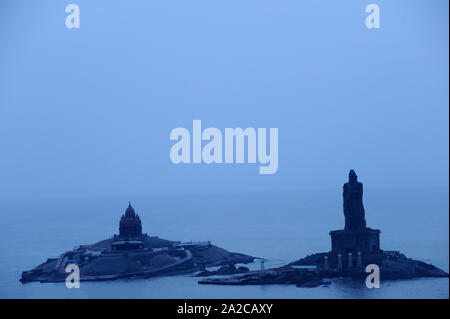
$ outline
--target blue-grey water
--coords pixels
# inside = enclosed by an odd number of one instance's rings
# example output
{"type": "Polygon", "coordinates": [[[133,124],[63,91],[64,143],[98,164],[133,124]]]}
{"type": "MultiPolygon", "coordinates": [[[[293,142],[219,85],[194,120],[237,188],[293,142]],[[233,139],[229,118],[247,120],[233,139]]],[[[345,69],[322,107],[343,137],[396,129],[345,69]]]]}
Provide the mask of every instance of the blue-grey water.
{"type": "MultiPolygon", "coordinates": [[[[382,281],[380,289],[369,289],[362,285],[343,279],[334,280],[329,287],[305,288],[284,285],[266,286],[223,286],[197,285],[198,278],[185,275],[158,278],[101,282],[81,282],[80,289],[67,289],[64,283],[36,283],[20,284],[19,279],[22,271],[30,269],[41,263],[48,257],[55,257],[79,244],[89,244],[117,233],[119,219],[130,199],[142,219],[144,232],[164,238],[183,241],[210,240],[215,244],[226,249],[268,259],[266,267],[282,265],[314,252],[328,251],[330,247],[329,231],[341,228],[344,220],[342,209],[341,188],[331,190],[276,193],[259,193],[193,196],[160,196],[131,198],[51,199],[11,201],[7,200],[0,201],[0,298],[7,298],[449,298],[449,278],[426,278],[397,281],[382,281]]],[[[433,189],[404,189],[364,190],[367,226],[381,229],[381,245],[384,250],[399,250],[410,257],[431,263],[449,272],[449,189],[437,188],[433,189]]],[[[254,263],[250,266],[257,269],[260,264],[254,263]]]]}

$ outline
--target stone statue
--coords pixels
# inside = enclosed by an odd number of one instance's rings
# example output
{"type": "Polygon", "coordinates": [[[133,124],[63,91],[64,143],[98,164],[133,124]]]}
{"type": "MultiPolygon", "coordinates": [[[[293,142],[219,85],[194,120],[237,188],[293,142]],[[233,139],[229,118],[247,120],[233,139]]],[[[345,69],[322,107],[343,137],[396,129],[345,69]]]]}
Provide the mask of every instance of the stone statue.
{"type": "Polygon", "coordinates": [[[365,213],[363,204],[362,200],[363,192],[363,184],[357,181],[357,176],[354,170],[350,170],[349,175],[349,181],[343,185],[343,206],[345,218],[345,230],[357,231],[361,231],[366,229],[365,213]]]}
{"type": "Polygon", "coordinates": [[[357,256],[358,253],[361,253],[363,259],[366,253],[380,253],[380,229],[366,228],[365,211],[362,198],[363,196],[363,184],[357,181],[357,176],[354,170],[350,170],[349,175],[349,181],[343,185],[343,207],[345,219],[345,229],[330,231],[332,248],[332,252],[344,256],[352,252],[352,256],[357,256]]]}

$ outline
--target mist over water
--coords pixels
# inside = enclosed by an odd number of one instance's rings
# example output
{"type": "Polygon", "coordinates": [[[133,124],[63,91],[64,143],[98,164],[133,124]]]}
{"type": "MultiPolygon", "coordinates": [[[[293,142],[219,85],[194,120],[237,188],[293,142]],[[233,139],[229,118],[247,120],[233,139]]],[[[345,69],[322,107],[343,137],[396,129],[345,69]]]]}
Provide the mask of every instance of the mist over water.
{"type": "Polygon", "coordinates": [[[382,288],[370,290],[340,279],[328,287],[306,289],[287,286],[218,287],[197,285],[198,278],[182,276],[108,282],[82,282],[80,289],[67,289],[64,284],[19,283],[21,273],[80,244],[90,244],[118,233],[119,220],[130,200],[142,219],[143,232],[172,240],[208,240],[225,249],[268,259],[266,267],[281,266],[309,254],[331,250],[329,231],[343,228],[342,186],[350,169],[355,169],[363,185],[367,227],[381,229],[381,249],[402,251],[409,257],[429,262],[449,271],[449,27],[449,1],[408,0],[380,1],[380,29],[366,28],[366,1],[307,0],[243,0],[149,1],[75,0],[81,11],[81,29],[66,29],[65,4],[61,1],[0,0],[0,297],[49,298],[98,297],[175,298],[260,298],[448,298],[448,278],[381,282],[382,288]],[[199,119],[203,128],[278,128],[278,170],[272,175],[259,175],[257,164],[174,164],[170,159],[170,130],[181,126],[193,133],[193,121],[199,119]]]}
{"type": "MultiPolygon", "coordinates": [[[[283,265],[315,252],[322,252],[331,250],[329,231],[343,227],[342,199],[341,188],[331,190],[275,193],[240,193],[225,195],[191,196],[161,196],[133,198],[106,198],[51,200],[5,201],[0,202],[3,212],[0,236],[1,269],[0,278],[0,296],[8,298],[73,298],[77,297],[98,298],[264,298],[448,298],[449,278],[427,278],[404,281],[381,281],[381,288],[369,290],[365,286],[344,280],[334,280],[330,287],[300,288],[293,286],[254,286],[232,287],[197,285],[198,279],[187,275],[146,279],[113,281],[109,282],[81,282],[81,289],[67,289],[64,283],[54,284],[31,283],[23,285],[18,281],[22,271],[33,268],[50,257],[55,257],[79,244],[90,244],[118,233],[119,218],[130,200],[142,219],[143,232],[163,238],[184,241],[210,240],[214,244],[231,251],[267,258],[266,267],[274,267],[283,265]]],[[[385,250],[399,250],[409,257],[429,262],[445,270],[449,271],[448,212],[448,189],[441,188],[427,189],[380,190],[367,188],[365,192],[366,221],[369,227],[381,229],[381,247],[385,250]]],[[[261,266],[257,262],[249,266],[256,270],[261,266]]]]}

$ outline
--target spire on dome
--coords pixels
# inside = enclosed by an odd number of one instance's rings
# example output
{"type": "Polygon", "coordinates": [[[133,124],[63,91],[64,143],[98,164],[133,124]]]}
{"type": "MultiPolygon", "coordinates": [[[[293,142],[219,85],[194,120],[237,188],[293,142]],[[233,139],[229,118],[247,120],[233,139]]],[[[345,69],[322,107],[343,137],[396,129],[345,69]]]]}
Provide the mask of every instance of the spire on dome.
{"type": "Polygon", "coordinates": [[[125,217],[130,218],[130,217],[134,217],[135,215],[135,211],[133,207],[131,206],[131,202],[129,202],[129,205],[125,212],[125,217]]]}

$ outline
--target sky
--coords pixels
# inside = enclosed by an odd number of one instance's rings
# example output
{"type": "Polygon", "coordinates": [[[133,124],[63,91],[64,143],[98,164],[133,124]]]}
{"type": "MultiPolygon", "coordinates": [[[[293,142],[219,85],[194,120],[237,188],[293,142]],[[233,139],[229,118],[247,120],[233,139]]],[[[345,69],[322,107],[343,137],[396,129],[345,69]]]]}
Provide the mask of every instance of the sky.
{"type": "Polygon", "coordinates": [[[340,188],[347,179],[349,169],[355,169],[366,188],[418,188],[449,187],[449,84],[448,1],[381,1],[211,0],[133,1],[41,1],[3,0],[0,4],[0,200],[21,199],[107,196],[200,194],[263,191],[273,192],[340,188]],[[168,154],[174,142],[169,139],[172,128],[184,127],[191,131],[194,119],[200,119],[204,128],[279,128],[278,171],[272,175],[259,175],[259,164],[173,164],[168,154]],[[67,29],[65,8],[70,2],[80,6],[80,29],[67,29]],[[365,8],[371,2],[380,6],[380,29],[367,29],[365,8]]]}

